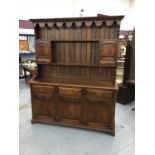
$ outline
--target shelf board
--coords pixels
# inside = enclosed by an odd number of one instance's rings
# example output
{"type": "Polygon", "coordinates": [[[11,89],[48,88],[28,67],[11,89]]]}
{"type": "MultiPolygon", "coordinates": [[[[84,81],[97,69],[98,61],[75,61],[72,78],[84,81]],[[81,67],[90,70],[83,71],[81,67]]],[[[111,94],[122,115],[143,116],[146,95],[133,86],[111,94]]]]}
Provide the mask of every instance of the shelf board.
{"type": "Polygon", "coordinates": [[[99,42],[99,39],[93,39],[91,40],[51,40],[51,42],[99,42]]]}
{"type": "Polygon", "coordinates": [[[103,67],[101,66],[106,67],[116,67],[116,64],[109,64],[111,63],[107,64],[85,64],[71,63],[52,63],[52,65],[57,66],[84,66],[97,67],[103,67]]]}

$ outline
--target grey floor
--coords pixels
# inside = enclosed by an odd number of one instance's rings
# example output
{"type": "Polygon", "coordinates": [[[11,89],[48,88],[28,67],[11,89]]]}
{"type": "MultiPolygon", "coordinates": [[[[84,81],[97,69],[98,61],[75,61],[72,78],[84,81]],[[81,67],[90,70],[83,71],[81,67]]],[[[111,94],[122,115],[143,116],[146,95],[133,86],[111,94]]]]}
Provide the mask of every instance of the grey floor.
{"type": "Polygon", "coordinates": [[[134,155],[135,151],[135,112],[130,110],[134,107],[134,102],[124,106],[118,103],[116,105],[116,114],[115,118],[116,126],[116,136],[114,137],[106,133],[93,131],[74,128],[59,126],[54,125],[36,124],[30,124],[31,116],[31,108],[30,104],[31,102],[29,86],[23,79],[20,79],[19,84],[19,117],[20,115],[19,122],[19,143],[20,141],[19,150],[19,154],[22,155],[134,155]]]}

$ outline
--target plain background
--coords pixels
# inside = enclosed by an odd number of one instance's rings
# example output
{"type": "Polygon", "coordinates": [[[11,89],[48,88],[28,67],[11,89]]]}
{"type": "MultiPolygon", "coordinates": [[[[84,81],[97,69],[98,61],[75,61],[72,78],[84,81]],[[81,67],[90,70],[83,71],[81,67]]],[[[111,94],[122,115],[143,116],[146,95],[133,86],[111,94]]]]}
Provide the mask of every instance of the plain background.
{"type": "MultiPolygon", "coordinates": [[[[0,80],[1,84],[0,85],[1,89],[0,96],[1,100],[0,101],[0,131],[0,135],[1,145],[0,154],[4,155],[8,155],[12,154],[19,155],[19,76],[18,72],[19,68],[19,47],[18,43],[19,29],[19,19],[23,16],[19,8],[22,4],[20,3],[24,0],[16,1],[18,0],[2,0],[0,3],[1,10],[0,15],[0,41],[1,45],[0,52],[0,65],[1,71],[0,80]]],[[[136,27],[136,103],[135,101],[136,109],[136,155],[151,155],[155,154],[155,145],[154,141],[155,137],[155,76],[155,51],[154,47],[155,43],[155,26],[153,14],[154,14],[155,6],[150,0],[144,1],[140,0],[136,0],[135,8],[136,15],[135,19],[136,27]]],[[[31,11],[31,14],[35,14],[35,10],[37,6],[36,3],[42,0],[33,0],[31,11]]],[[[67,10],[61,4],[55,13],[56,16],[60,12],[64,12],[67,10]]],[[[45,10],[46,6],[44,5],[40,11],[42,12],[45,10]]],[[[46,2],[47,0],[43,0],[46,2]]],[[[96,9],[96,7],[92,9],[96,9]]]]}
{"type": "Polygon", "coordinates": [[[134,10],[135,12],[134,5],[134,0],[20,0],[19,7],[19,13],[20,11],[19,17],[20,19],[41,18],[47,18],[68,17],[78,17],[80,14],[80,10],[84,8],[84,16],[96,16],[97,14],[98,13],[108,15],[125,15],[125,16],[121,23],[121,29],[124,30],[132,30],[135,22],[134,19],[134,10]]]}

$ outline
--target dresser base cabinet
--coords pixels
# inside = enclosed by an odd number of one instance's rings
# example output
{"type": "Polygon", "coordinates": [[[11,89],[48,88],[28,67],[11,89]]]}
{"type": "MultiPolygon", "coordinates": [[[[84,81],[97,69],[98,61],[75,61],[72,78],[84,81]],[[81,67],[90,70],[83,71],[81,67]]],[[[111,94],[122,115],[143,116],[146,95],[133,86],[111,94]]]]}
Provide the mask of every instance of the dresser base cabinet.
{"type": "Polygon", "coordinates": [[[57,84],[52,85],[38,84],[31,84],[32,104],[32,123],[38,123],[36,122],[44,123],[69,126],[72,127],[76,127],[101,131],[110,132],[114,137],[115,133],[114,114],[115,108],[115,94],[116,90],[112,89],[100,88],[100,89],[92,87],[92,88],[73,86],[75,87],[56,85],[57,84]]]}

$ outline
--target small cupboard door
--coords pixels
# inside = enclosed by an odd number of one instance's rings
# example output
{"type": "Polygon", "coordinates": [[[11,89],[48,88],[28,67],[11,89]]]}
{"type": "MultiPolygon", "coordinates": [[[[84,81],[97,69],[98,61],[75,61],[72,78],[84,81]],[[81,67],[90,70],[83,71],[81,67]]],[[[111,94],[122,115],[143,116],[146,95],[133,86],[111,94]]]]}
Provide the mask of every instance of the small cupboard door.
{"type": "Polygon", "coordinates": [[[100,62],[101,64],[105,62],[110,62],[111,64],[111,62],[115,63],[116,59],[117,51],[117,45],[116,41],[104,41],[104,42],[101,47],[100,52],[100,58],[101,56],[100,62]]]}
{"type": "Polygon", "coordinates": [[[37,64],[50,64],[51,62],[51,46],[49,42],[44,40],[42,40],[38,39],[40,40],[36,40],[36,56],[37,64]]]}
{"type": "Polygon", "coordinates": [[[59,88],[59,109],[61,116],[60,116],[63,121],[67,120],[73,123],[74,122],[79,122],[80,114],[80,107],[79,100],[81,96],[81,89],[77,88],[60,87],[59,88]]]}
{"type": "Polygon", "coordinates": [[[54,113],[54,108],[53,110],[54,104],[52,98],[53,100],[53,87],[51,86],[34,85],[33,85],[31,86],[32,98],[32,107],[33,117],[40,115],[42,116],[46,116],[53,117],[54,113]]]}
{"type": "Polygon", "coordinates": [[[87,92],[88,103],[87,104],[87,117],[88,124],[97,123],[101,124],[99,123],[109,124],[111,121],[111,108],[113,105],[113,96],[112,91],[108,90],[102,90],[88,89],[87,92]]]}

